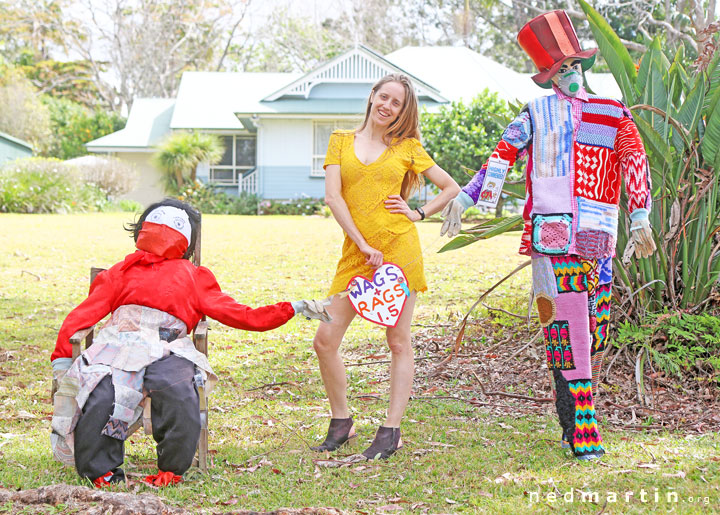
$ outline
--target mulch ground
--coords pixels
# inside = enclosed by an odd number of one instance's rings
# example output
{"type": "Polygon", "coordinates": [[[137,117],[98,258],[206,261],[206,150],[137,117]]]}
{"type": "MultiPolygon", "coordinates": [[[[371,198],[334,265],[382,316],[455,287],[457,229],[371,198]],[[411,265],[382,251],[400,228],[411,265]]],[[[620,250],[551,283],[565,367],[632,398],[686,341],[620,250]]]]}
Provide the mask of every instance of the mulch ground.
{"type": "MultiPolygon", "coordinates": [[[[542,338],[537,325],[530,329],[521,324],[506,330],[506,336],[499,338],[493,334],[498,329],[477,323],[468,325],[462,345],[453,355],[457,330],[455,325],[425,327],[413,326],[413,343],[416,355],[416,375],[413,400],[450,399],[468,403],[494,415],[515,417],[530,414],[555,414],[555,409],[542,338]]],[[[603,424],[618,430],[679,430],[688,434],[720,431],[720,390],[716,384],[693,375],[691,371],[682,377],[667,376],[646,359],[643,374],[643,390],[639,389],[636,380],[636,354],[626,348],[610,347],[606,353],[597,396],[595,401],[598,414],[603,417],[603,424]]],[[[370,368],[376,382],[383,383],[389,379],[388,354],[361,357],[351,365],[370,368]]]]}

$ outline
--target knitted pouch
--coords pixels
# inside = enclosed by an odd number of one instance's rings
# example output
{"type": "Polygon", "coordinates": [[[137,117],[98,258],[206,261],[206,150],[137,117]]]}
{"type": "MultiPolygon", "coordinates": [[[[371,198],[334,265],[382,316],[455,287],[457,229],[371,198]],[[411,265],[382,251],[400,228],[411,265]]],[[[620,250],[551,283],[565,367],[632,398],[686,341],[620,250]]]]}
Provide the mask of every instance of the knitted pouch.
{"type": "Polygon", "coordinates": [[[549,255],[562,255],[566,254],[570,246],[572,235],[572,214],[566,213],[560,214],[534,214],[532,218],[533,229],[532,232],[532,244],[533,250],[539,253],[549,255]]]}

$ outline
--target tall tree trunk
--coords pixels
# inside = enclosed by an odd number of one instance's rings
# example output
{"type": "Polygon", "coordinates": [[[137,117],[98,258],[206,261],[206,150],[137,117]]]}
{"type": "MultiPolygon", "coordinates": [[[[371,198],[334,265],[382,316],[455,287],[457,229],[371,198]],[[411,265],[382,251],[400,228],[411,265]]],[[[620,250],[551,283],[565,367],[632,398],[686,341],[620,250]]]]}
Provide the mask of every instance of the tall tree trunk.
{"type": "Polygon", "coordinates": [[[182,188],[184,184],[183,174],[181,169],[180,168],[176,168],[175,173],[177,184],[178,189],[182,188]]]}

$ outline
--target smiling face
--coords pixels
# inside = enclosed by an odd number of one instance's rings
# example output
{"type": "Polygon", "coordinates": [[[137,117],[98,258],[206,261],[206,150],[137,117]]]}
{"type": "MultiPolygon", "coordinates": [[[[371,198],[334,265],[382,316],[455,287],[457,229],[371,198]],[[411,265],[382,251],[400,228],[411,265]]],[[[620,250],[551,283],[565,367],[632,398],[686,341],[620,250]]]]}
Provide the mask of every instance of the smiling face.
{"type": "Polygon", "coordinates": [[[371,98],[371,104],[370,116],[373,123],[378,126],[383,127],[387,127],[397,119],[402,111],[405,101],[405,87],[399,82],[392,81],[381,85],[373,94],[371,98]]]}

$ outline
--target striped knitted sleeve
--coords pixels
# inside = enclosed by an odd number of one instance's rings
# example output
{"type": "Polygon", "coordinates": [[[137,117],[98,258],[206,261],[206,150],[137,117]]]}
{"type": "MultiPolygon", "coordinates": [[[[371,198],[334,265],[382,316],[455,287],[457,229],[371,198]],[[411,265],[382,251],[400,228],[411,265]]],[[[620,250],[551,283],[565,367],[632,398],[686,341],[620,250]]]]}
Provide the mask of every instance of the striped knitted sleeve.
{"type": "Polygon", "coordinates": [[[651,182],[647,157],[644,147],[635,123],[628,117],[623,117],[619,122],[615,145],[615,149],[618,155],[628,197],[628,211],[631,213],[639,208],[650,209],[651,201],[651,196],[650,192],[651,182]]]}
{"type": "MultiPolygon", "coordinates": [[[[509,168],[513,166],[519,152],[526,149],[532,137],[532,127],[529,112],[524,108],[520,113],[506,128],[500,141],[491,155],[489,159],[496,158],[507,160],[509,163],[509,168]]],[[[463,191],[471,197],[474,202],[477,202],[482,188],[488,164],[487,161],[463,189],[463,191]]]]}

